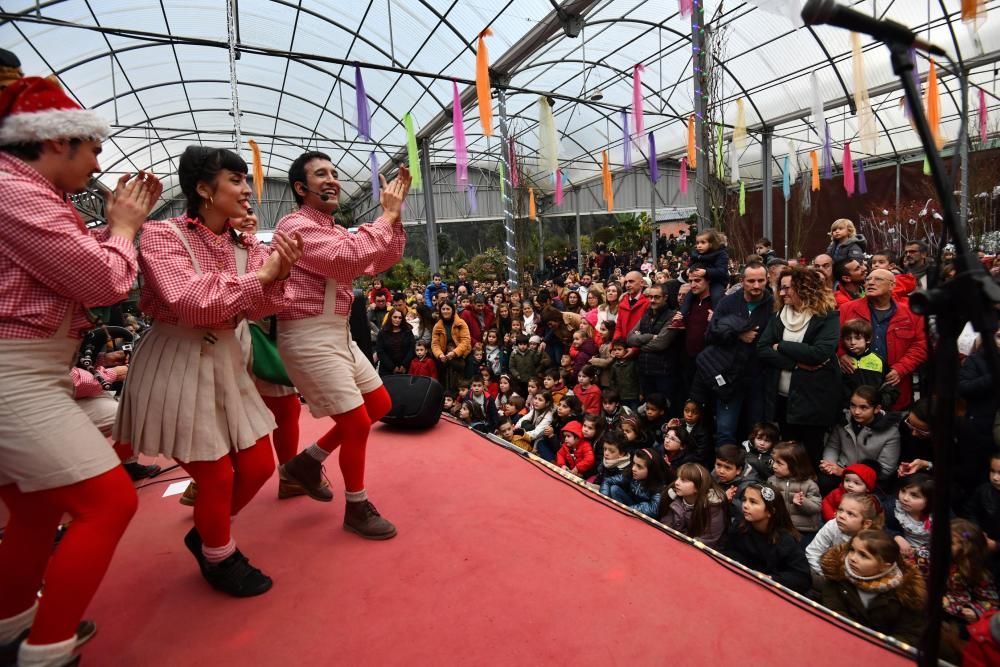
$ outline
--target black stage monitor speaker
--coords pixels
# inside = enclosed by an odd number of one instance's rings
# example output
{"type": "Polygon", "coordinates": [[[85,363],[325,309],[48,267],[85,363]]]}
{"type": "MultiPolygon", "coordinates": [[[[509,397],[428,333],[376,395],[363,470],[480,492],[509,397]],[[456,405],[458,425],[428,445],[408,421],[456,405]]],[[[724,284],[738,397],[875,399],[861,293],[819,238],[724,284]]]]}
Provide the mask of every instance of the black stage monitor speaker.
{"type": "Polygon", "coordinates": [[[404,374],[395,375],[382,376],[383,383],[392,400],[392,408],[381,421],[389,425],[408,428],[428,428],[433,426],[439,421],[444,401],[444,388],[438,381],[429,377],[404,374]]]}

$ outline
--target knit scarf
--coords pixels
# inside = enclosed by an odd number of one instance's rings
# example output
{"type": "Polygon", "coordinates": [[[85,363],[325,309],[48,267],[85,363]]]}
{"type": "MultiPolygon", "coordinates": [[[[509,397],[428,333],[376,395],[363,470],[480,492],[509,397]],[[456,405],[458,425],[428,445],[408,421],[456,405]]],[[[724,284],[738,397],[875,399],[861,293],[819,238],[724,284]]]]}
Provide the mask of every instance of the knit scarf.
{"type": "Polygon", "coordinates": [[[844,567],[845,565],[845,573],[851,583],[860,591],[870,593],[880,593],[896,589],[901,585],[903,578],[902,572],[897,564],[893,564],[890,568],[879,574],[871,576],[865,577],[858,575],[852,570],[849,562],[845,556],[844,567]]]}
{"type": "Polygon", "coordinates": [[[798,332],[803,330],[807,327],[812,316],[812,313],[808,311],[796,311],[790,306],[785,305],[781,310],[779,316],[782,323],[785,329],[794,332],[798,332]]]}
{"type": "Polygon", "coordinates": [[[615,459],[603,458],[603,466],[608,470],[614,469],[625,470],[631,463],[630,457],[626,455],[615,459]]]}

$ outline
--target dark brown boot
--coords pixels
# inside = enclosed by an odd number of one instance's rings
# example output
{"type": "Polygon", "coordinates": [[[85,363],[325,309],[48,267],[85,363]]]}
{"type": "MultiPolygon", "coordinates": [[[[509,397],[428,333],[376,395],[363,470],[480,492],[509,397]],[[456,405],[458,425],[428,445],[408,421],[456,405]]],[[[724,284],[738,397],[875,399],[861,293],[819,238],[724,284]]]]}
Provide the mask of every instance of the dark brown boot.
{"type": "Polygon", "coordinates": [[[344,528],[367,539],[378,540],[390,539],[396,535],[397,531],[394,525],[382,517],[369,500],[355,502],[347,501],[344,520],[344,528]]]}
{"type": "MultiPolygon", "coordinates": [[[[283,479],[279,477],[278,495],[278,499],[285,499],[308,495],[307,490],[301,485],[294,481],[283,479]]],[[[323,486],[328,488],[329,485],[324,477],[323,482],[323,486]]]]}
{"type": "Polygon", "coordinates": [[[302,451],[286,463],[280,466],[279,473],[281,480],[295,483],[301,486],[307,495],[315,500],[323,502],[329,502],[333,500],[333,493],[323,476],[323,465],[306,451],[302,451]]]}

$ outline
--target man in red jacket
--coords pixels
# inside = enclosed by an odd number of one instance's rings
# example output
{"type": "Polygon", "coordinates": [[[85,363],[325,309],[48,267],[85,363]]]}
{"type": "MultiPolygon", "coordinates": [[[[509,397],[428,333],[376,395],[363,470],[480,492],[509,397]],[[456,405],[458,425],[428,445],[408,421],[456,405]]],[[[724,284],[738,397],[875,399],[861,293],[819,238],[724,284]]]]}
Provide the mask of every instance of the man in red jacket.
{"type": "MultiPolygon", "coordinates": [[[[900,395],[891,410],[902,410],[912,402],[912,375],[927,358],[928,354],[923,318],[913,313],[906,304],[894,298],[895,276],[889,271],[877,268],[869,274],[865,287],[866,297],[845,303],[840,310],[841,326],[852,319],[862,319],[871,323],[873,331],[872,349],[884,359],[890,369],[885,378],[886,383],[899,387],[900,395]]],[[[842,346],[838,349],[842,371],[849,374],[854,372],[852,360],[842,346]]]]}
{"type": "Polygon", "coordinates": [[[473,297],[471,307],[463,309],[459,316],[467,323],[473,343],[479,342],[483,342],[485,333],[494,326],[494,316],[492,308],[486,308],[484,295],[478,294],[473,297]]]}
{"type": "MultiPolygon", "coordinates": [[[[630,271],[624,278],[624,285],[626,293],[620,300],[615,331],[614,340],[626,340],[629,333],[637,327],[644,314],[649,306],[649,299],[644,295],[645,283],[642,274],[637,271],[630,271]]],[[[637,348],[634,349],[637,354],[637,348]]]]}

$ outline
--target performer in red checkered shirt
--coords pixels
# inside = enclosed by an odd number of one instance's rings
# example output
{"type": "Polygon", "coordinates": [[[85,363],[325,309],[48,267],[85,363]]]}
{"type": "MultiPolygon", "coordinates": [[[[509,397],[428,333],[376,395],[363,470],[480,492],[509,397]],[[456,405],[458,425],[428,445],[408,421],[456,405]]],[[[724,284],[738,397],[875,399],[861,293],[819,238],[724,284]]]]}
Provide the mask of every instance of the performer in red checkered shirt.
{"type": "Polygon", "coordinates": [[[0,663],[49,666],[75,664],[74,649],[94,633],[95,625],[80,620],[109,566],[115,548],[138,505],[133,485],[108,442],[75,401],[70,373],[84,330],[91,328],[84,308],[113,304],[126,298],[137,274],[134,238],[163,190],[152,175],[122,176],[106,206],[107,228],[92,236],[66,194],[83,191],[99,168],[98,157],[110,127],[96,113],[79,108],[52,80],[30,77],[11,82],[0,96],[0,228],[4,229],[0,257],[0,497],[11,514],[0,546],[0,663]],[[53,553],[53,535],[66,513],[72,518],[71,528],[53,553]]]}
{"type": "Polygon", "coordinates": [[[301,254],[302,240],[296,235],[275,234],[270,250],[252,236],[241,235],[230,227],[229,220],[245,216],[250,205],[246,162],[226,149],[189,146],[179,159],[178,179],[187,203],[187,214],[170,220],[146,223],[140,242],[140,264],[144,278],[139,307],[155,321],[134,352],[114,432],[117,441],[131,442],[138,453],[173,457],[197,484],[198,492],[194,507],[194,526],[183,540],[199,564],[202,575],[214,588],[241,598],[261,594],[270,589],[272,580],[250,564],[231,537],[231,520],[254,496],[275,469],[268,435],[276,425],[248,374],[235,329],[243,318],[258,319],[287,307],[291,300],[288,275],[301,254]]]}
{"type": "Polygon", "coordinates": [[[410,187],[410,174],[404,166],[390,184],[380,175],[383,216],[352,234],[335,224],[331,214],[337,208],[340,188],[337,171],[327,155],[309,151],[295,160],[289,170],[289,184],[301,209],[284,217],[276,227],[280,232],[301,234],[305,244],[304,254],[292,273],[291,281],[296,293],[296,301],[278,316],[278,347],[290,378],[305,398],[314,417],[332,416],[336,423],[331,430],[280,468],[281,477],[301,484],[313,499],[329,502],[334,496],[323,478],[322,465],[327,456],[340,446],[339,464],[344,477],[346,502],[344,527],[368,539],[389,539],[397,533],[394,525],[381,517],[367,496],[364,479],[366,446],[371,425],[389,411],[392,402],[377,373],[350,336],[349,314],[353,298],[352,281],[362,275],[375,275],[388,269],[402,257],[406,237],[400,218],[402,204],[410,187]]]}

